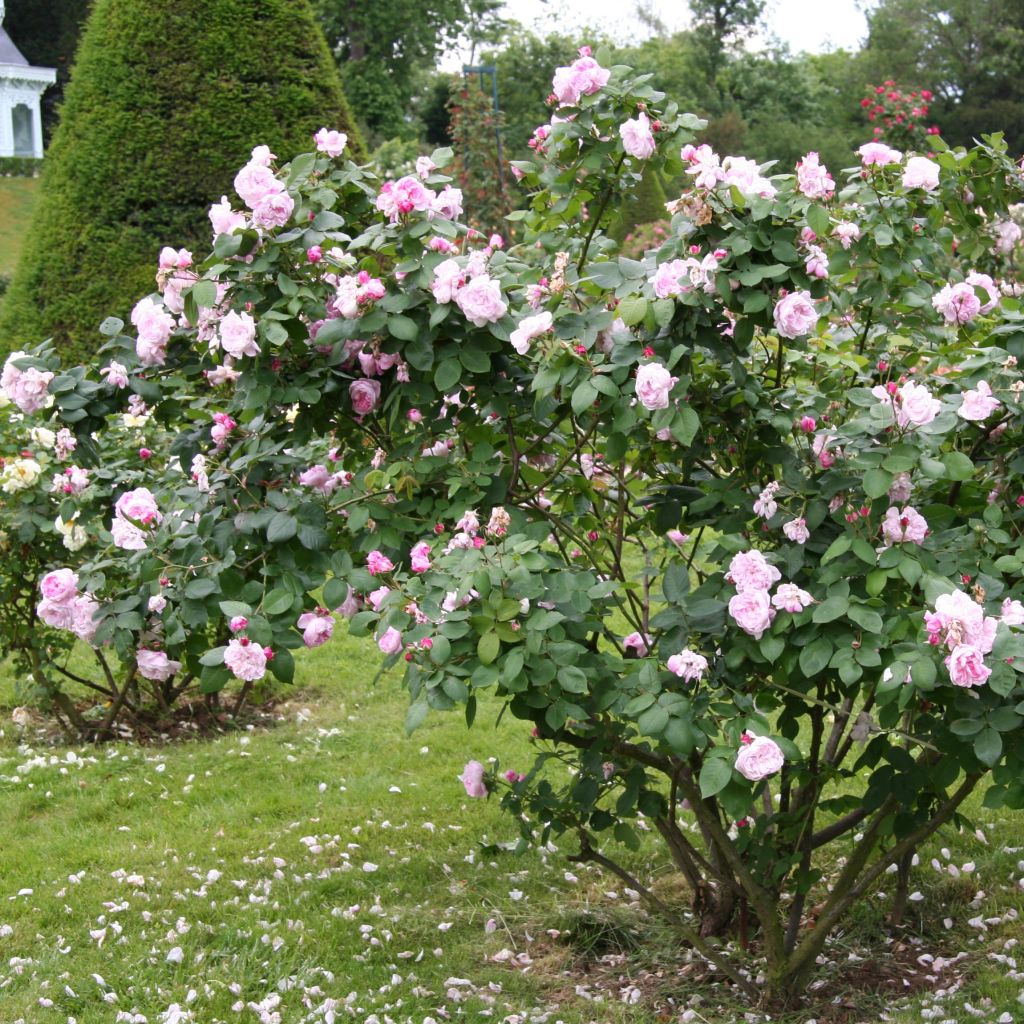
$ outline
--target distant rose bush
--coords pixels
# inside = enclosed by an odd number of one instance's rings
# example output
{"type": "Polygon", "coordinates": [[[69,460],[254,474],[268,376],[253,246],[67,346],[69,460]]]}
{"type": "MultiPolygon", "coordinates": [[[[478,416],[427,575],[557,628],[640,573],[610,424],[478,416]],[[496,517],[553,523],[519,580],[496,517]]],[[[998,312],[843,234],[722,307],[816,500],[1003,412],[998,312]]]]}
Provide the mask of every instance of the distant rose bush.
{"type": "MultiPolygon", "coordinates": [[[[472,723],[488,694],[535,736],[538,760],[525,774],[471,762],[461,776],[468,796],[500,798],[529,844],[561,834],[666,911],[616,857],[616,844],[636,845],[638,827],[654,828],[692,895],[692,913],[668,911],[674,926],[748,998],[792,1004],[810,981],[826,941],[893,864],[905,891],[912,852],[950,820],[979,783],[990,807],[1024,808],[1023,583],[1022,312],[1003,228],[1022,176],[996,137],[966,153],[933,141],[927,167],[877,141],[862,147],[860,166],[830,171],[812,154],[780,173],[691,141],[699,125],[630,71],[584,52],[553,78],[555,115],[534,134],[533,159],[515,162],[527,208],[510,213],[517,245],[468,231],[440,149],[418,164],[416,177],[386,182],[321,146],[283,166],[261,147],[236,181],[245,214],[213,206],[214,252],[201,263],[160,267],[156,292],[140,302],[133,331],[107,321],[108,346],[95,367],[64,369],[45,347],[10,363],[11,389],[26,401],[16,427],[72,432],[100,498],[83,512],[90,540],[78,553],[52,544],[31,581],[57,636],[85,636],[134,707],[141,692],[168,702],[190,685],[212,695],[231,683],[293,678],[295,649],[327,642],[337,615],[405,670],[411,730],[431,710],[461,707],[472,723]],[[620,257],[603,229],[647,166],[685,183],[660,246],[637,260],[620,257]],[[97,446],[124,429],[144,431],[149,458],[104,462],[97,446]],[[744,908],[750,942],[727,945],[744,908]],[[649,119],[653,151],[642,132],[618,128],[649,119]],[[286,195],[268,220],[259,204],[286,195]]],[[[55,467],[31,468],[12,439],[8,484],[19,497],[55,467]]],[[[87,508],[61,497],[62,516],[87,508]]]]}

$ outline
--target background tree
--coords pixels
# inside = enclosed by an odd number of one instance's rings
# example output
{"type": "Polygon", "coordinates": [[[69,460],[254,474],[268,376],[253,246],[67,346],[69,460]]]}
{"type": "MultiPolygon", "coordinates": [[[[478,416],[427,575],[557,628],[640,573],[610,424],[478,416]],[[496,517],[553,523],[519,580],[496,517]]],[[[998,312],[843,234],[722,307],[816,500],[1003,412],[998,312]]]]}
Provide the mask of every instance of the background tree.
{"type": "Polygon", "coordinates": [[[43,94],[41,106],[44,136],[44,143],[48,145],[57,124],[58,113],[69,78],[80,36],[93,0],[7,0],[5,27],[31,65],[56,68],[58,81],[43,94]]]}
{"type": "Polygon", "coordinates": [[[60,349],[85,357],[98,345],[97,325],[111,313],[125,317],[139,296],[152,290],[156,256],[163,244],[206,249],[210,235],[207,208],[231,188],[232,178],[256,144],[266,144],[283,158],[309,148],[310,135],[324,124],[348,132],[353,152],[365,156],[328,49],[307,0],[266,0],[257,7],[244,0],[97,0],[84,34],[58,128],[45,165],[41,194],[25,249],[0,317],[0,346],[9,350],[53,336],[60,349]]]}

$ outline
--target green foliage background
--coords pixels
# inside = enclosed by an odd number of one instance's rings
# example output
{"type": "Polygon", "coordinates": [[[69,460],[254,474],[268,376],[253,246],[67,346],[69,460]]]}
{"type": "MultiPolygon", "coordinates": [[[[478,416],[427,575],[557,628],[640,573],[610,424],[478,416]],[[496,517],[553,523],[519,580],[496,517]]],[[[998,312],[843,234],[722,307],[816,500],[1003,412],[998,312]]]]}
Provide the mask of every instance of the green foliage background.
{"type": "Polygon", "coordinates": [[[353,153],[365,156],[329,50],[306,0],[162,0],[97,0],[83,37],[57,132],[46,162],[41,194],[24,253],[0,317],[0,351],[8,351],[52,336],[69,357],[85,357],[98,346],[97,325],[110,314],[125,317],[138,297],[153,290],[157,254],[163,244],[206,250],[211,232],[205,210],[231,189],[232,178],[256,144],[267,144],[284,159],[308,147],[311,134],[324,124],[348,132],[353,153]]]}

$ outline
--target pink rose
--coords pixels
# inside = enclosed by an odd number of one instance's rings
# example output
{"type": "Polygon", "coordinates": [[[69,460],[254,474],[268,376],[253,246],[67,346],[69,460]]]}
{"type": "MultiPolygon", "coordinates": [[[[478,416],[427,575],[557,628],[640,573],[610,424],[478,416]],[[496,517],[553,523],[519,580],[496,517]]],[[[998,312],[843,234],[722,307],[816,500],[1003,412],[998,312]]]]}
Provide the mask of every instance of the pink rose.
{"type": "Polygon", "coordinates": [[[303,640],[306,647],[311,648],[318,647],[327,642],[332,635],[334,627],[334,617],[323,608],[316,611],[303,613],[297,620],[297,627],[303,631],[303,640]]]}
{"type": "Polygon", "coordinates": [[[73,621],[70,628],[81,640],[91,644],[99,624],[96,618],[96,614],[100,607],[99,603],[89,594],[80,594],[71,604],[73,611],[73,621]]]}
{"type": "Polygon", "coordinates": [[[671,529],[666,532],[667,539],[673,544],[678,547],[682,547],[689,539],[689,535],[682,532],[677,529],[671,529]]]}
{"type": "Polygon", "coordinates": [[[778,586],[771,600],[771,604],[777,609],[786,611],[792,614],[797,614],[814,602],[810,594],[792,583],[785,583],[778,586]]]}
{"type": "Polygon", "coordinates": [[[774,311],[774,321],[778,332],[781,337],[792,339],[811,333],[817,324],[819,317],[809,293],[805,291],[796,291],[783,296],[776,305],[774,311]]]}
{"type": "Polygon", "coordinates": [[[455,188],[450,185],[446,185],[431,201],[429,219],[438,216],[450,220],[456,220],[463,214],[463,193],[461,189],[455,188]]]}
{"type": "Polygon", "coordinates": [[[935,602],[935,613],[925,612],[925,620],[930,642],[944,644],[951,650],[960,644],[966,644],[978,649],[984,655],[993,649],[998,622],[995,617],[985,616],[983,607],[962,591],[955,589],[952,593],[940,595],[935,602]]]}
{"type": "Polygon", "coordinates": [[[164,307],[147,297],[139,301],[133,309],[130,318],[138,333],[136,349],[141,362],[145,365],[161,365],[165,360],[165,349],[175,325],[174,319],[164,307]]]}
{"type": "Polygon", "coordinates": [[[78,593],[78,575],[68,568],[63,568],[47,573],[40,582],[40,591],[44,599],[57,604],[68,604],[78,593]]]}
{"type": "Polygon", "coordinates": [[[842,221],[836,225],[833,231],[833,235],[838,239],[843,248],[848,250],[854,241],[858,240],[861,236],[861,230],[856,223],[846,221],[842,221]]]}
{"type": "Polygon", "coordinates": [[[510,336],[510,342],[515,351],[522,355],[526,355],[529,349],[529,343],[534,339],[546,333],[552,329],[553,321],[552,314],[546,311],[534,316],[524,318],[510,336]]]}
{"type": "Polygon", "coordinates": [[[224,653],[224,663],[236,678],[246,681],[255,681],[265,676],[268,658],[265,651],[261,646],[246,639],[230,639],[224,653]]]}
{"type": "Polygon", "coordinates": [[[757,782],[779,771],[784,765],[784,756],[779,745],[768,737],[757,736],[749,743],[742,746],[738,752],[734,765],[735,769],[749,781],[757,782]]]}
{"type": "Polygon", "coordinates": [[[402,648],[402,635],[398,630],[390,626],[378,640],[378,646],[381,652],[388,656],[399,652],[402,648]]]}
{"type": "Polygon", "coordinates": [[[263,230],[269,230],[285,226],[291,218],[295,204],[294,199],[284,190],[283,192],[270,194],[259,201],[253,209],[253,222],[254,226],[263,230]]]}
{"type": "Polygon", "coordinates": [[[990,275],[973,271],[965,277],[965,282],[976,289],[981,288],[988,294],[988,301],[981,305],[980,311],[983,315],[989,312],[1000,302],[1001,297],[999,289],[990,275]]]}
{"type": "Polygon", "coordinates": [[[347,145],[347,135],[343,133],[323,127],[315,133],[313,137],[317,150],[326,154],[333,159],[341,155],[347,145]]]}
{"type": "Polygon", "coordinates": [[[416,176],[406,176],[395,182],[385,182],[376,199],[376,208],[385,214],[392,223],[397,223],[400,217],[414,211],[424,212],[430,210],[436,194],[425,186],[416,176]]]}
{"type": "Polygon", "coordinates": [[[337,614],[342,616],[347,619],[351,619],[360,609],[360,601],[358,596],[353,590],[351,586],[347,586],[345,599],[340,606],[335,610],[337,614]]]}
{"type": "Polygon", "coordinates": [[[815,199],[827,199],[832,195],[835,189],[835,183],[825,166],[821,164],[818,153],[811,151],[796,165],[798,190],[806,196],[815,199]]]}
{"type": "Polygon", "coordinates": [[[425,541],[421,541],[412,548],[410,553],[411,565],[412,571],[419,573],[427,571],[431,568],[430,554],[431,550],[429,544],[425,541]]]}
{"type": "Polygon", "coordinates": [[[911,381],[901,387],[898,394],[899,400],[896,411],[896,418],[899,426],[923,426],[932,422],[941,410],[941,402],[933,397],[928,388],[911,381]]]}
{"type": "Polygon", "coordinates": [[[859,147],[858,151],[862,160],[862,165],[866,167],[874,165],[879,166],[884,166],[900,162],[902,158],[902,153],[880,142],[870,142],[859,147]]]}
{"type": "Polygon", "coordinates": [[[65,630],[71,630],[74,624],[76,607],[74,599],[58,603],[45,598],[36,606],[36,615],[43,622],[53,628],[65,630]]]}
{"type": "Polygon", "coordinates": [[[478,327],[499,321],[507,312],[507,304],[503,301],[499,282],[482,273],[458,290],[455,296],[455,302],[469,321],[478,327]]]}
{"type": "Polygon", "coordinates": [[[162,683],[167,680],[180,670],[181,662],[169,659],[166,653],[162,651],[155,651],[141,648],[137,651],[136,662],[139,674],[144,678],[162,683]]]}
{"type": "Polygon", "coordinates": [[[285,187],[283,183],[277,179],[272,170],[263,163],[251,162],[241,168],[234,179],[234,186],[236,191],[250,209],[254,209],[265,197],[284,191],[285,187]]]}
{"type": "Polygon", "coordinates": [[[105,377],[106,383],[115,388],[122,389],[128,386],[129,381],[127,368],[115,360],[110,362],[109,366],[103,368],[100,372],[101,376],[105,377]]]}
{"type": "Polygon", "coordinates": [[[889,500],[897,504],[905,504],[909,499],[913,491],[913,486],[911,477],[909,473],[904,471],[896,474],[890,487],[887,495],[889,500]]]}
{"type": "Polygon", "coordinates": [[[220,321],[218,331],[220,344],[224,351],[236,359],[245,356],[257,356],[261,351],[255,340],[256,332],[256,322],[249,313],[230,311],[220,321]]]}
{"type": "Polygon", "coordinates": [[[390,559],[377,549],[370,552],[367,558],[367,569],[370,574],[374,576],[393,571],[394,565],[390,559]]]}
{"type": "Polygon", "coordinates": [[[591,95],[607,85],[611,72],[603,68],[591,56],[581,56],[569,66],[557,68],[553,78],[552,89],[561,106],[576,106],[583,95],[591,95]]]}
{"type": "Polygon", "coordinates": [[[162,522],[162,517],[154,496],[148,488],[140,487],[122,494],[115,502],[115,514],[123,518],[147,525],[162,522]]]}
{"type": "Polygon", "coordinates": [[[976,647],[968,643],[963,643],[955,646],[949,656],[945,659],[949,672],[950,678],[954,685],[965,687],[981,686],[991,674],[991,669],[984,664],[982,652],[976,647]]]}
{"type": "Polygon", "coordinates": [[[727,185],[734,186],[747,195],[755,195],[764,198],[773,198],[777,193],[777,189],[768,179],[761,175],[758,164],[754,161],[746,158],[734,156],[726,156],[722,162],[722,181],[727,185]]]}
{"type": "Polygon", "coordinates": [[[981,310],[981,302],[976,293],[974,287],[966,282],[959,282],[954,284],[947,284],[933,297],[932,302],[934,308],[943,315],[947,323],[954,324],[965,324],[972,320],[981,310]]]}
{"type": "Polygon", "coordinates": [[[726,580],[732,583],[740,593],[748,591],[768,591],[781,577],[781,572],[774,566],[768,563],[760,551],[753,550],[748,552],[739,552],[731,559],[726,580]]]}
{"type": "Polygon", "coordinates": [[[353,411],[359,416],[364,416],[372,412],[378,405],[381,392],[380,381],[362,378],[351,382],[349,388],[350,399],[352,403],[353,411]]]}
{"type": "Polygon", "coordinates": [[[627,120],[618,128],[625,152],[631,156],[643,160],[648,158],[655,152],[656,144],[650,125],[650,121],[645,113],[640,112],[637,118],[627,120]]]}
{"type": "Polygon", "coordinates": [[[1008,626],[1019,626],[1024,625],[1024,604],[1019,600],[1007,598],[1002,602],[1000,615],[1003,622],[1008,626]]]}
{"type": "Polygon", "coordinates": [[[700,681],[708,669],[708,661],[704,656],[689,650],[684,650],[679,653],[668,658],[667,663],[668,670],[685,681],[690,682],[700,681]]]}
{"type": "Polygon", "coordinates": [[[806,543],[810,536],[810,532],[804,518],[798,518],[784,524],[782,528],[785,535],[792,541],[801,545],[806,543]]]}
{"type": "Polygon", "coordinates": [[[49,371],[41,371],[34,367],[22,370],[15,366],[15,359],[25,358],[25,352],[13,352],[6,362],[0,380],[0,393],[6,394],[23,412],[31,414],[45,407],[49,398],[48,387],[55,374],[49,371]]]}
{"type": "Polygon", "coordinates": [[[646,657],[649,652],[649,647],[651,642],[651,638],[638,632],[633,632],[624,638],[623,643],[623,648],[628,652],[633,652],[634,656],[640,658],[646,657]]]}
{"type": "Polygon", "coordinates": [[[466,765],[462,774],[459,778],[463,784],[467,795],[473,798],[479,798],[486,797],[488,792],[484,781],[485,768],[479,761],[471,760],[466,765]]]}
{"type": "Polygon", "coordinates": [[[982,379],[974,390],[969,390],[962,393],[962,403],[958,411],[958,415],[965,420],[980,422],[988,418],[1001,404],[999,400],[995,398],[988,383],[982,379]]]}
{"type": "Polygon", "coordinates": [[[930,191],[938,187],[939,183],[939,165],[926,157],[916,156],[908,158],[902,179],[903,186],[908,189],[921,188],[930,191]]]}
{"type": "Polygon", "coordinates": [[[434,269],[434,278],[431,282],[431,287],[435,300],[439,303],[448,303],[454,299],[458,291],[465,284],[465,275],[461,266],[453,259],[447,259],[438,264],[434,269]]]}
{"type": "Polygon", "coordinates": [[[890,506],[882,522],[882,534],[888,545],[908,542],[922,545],[928,533],[928,525],[925,519],[912,507],[908,506],[901,510],[894,506],[890,506]]]}
{"type": "Polygon", "coordinates": [[[385,585],[371,592],[367,595],[367,599],[371,607],[374,611],[379,611],[384,601],[391,592],[391,588],[385,585]]]}
{"type": "Polygon", "coordinates": [[[651,410],[663,409],[669,407],[669,396],[672,389],[679,379],[672,376],[666,368],[658,363],[649,363],[643,365],[637,370],[635,390],[637,398],[646,409],[651,410]]]}
{"type": "Polygon", "coordinates": [[[730,599],[728,608],[730,614],[740,628],[758,640],[770,626],[775,613],[770,604],[766,590],[747,590],[739,593],[730,599]]]}
{"type": "Polygon", "coordinates": [[[231,234],[238,229],[244,229],[246,222],[246,217],[244,213],[233,210],[227,196],[222,196],[220,203],[212,205],[208,214],[215,237],[224,234],[231,234]]]}

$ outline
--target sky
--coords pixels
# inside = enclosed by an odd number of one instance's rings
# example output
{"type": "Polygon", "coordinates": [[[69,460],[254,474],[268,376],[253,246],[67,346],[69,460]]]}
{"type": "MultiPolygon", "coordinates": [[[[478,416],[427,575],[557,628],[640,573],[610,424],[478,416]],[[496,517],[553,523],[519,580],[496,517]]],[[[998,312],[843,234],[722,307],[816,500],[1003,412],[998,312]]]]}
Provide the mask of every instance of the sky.
{"type": "MultiPolygon", "coordinates": [[[[858,49],[866,34],[866,22],[862,9],[866,0],[768,0],[766,23],[768,32],[789,45],[792,51],[822,52],[836,48],[858,49]]],[[[648,35],[634,15],[637,0],[507,0],[506,9],[509,16],[518,20],[542,34],[555,29],[565,32],[587,26],[601,27],[614,37],[623,35],[623,41],[648,35]]],[[[684,0],[644,0],[670,31],[686,28],[688,10],[684,0]]]]}

